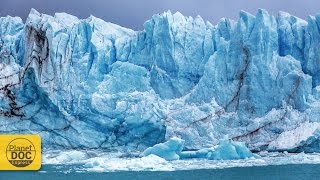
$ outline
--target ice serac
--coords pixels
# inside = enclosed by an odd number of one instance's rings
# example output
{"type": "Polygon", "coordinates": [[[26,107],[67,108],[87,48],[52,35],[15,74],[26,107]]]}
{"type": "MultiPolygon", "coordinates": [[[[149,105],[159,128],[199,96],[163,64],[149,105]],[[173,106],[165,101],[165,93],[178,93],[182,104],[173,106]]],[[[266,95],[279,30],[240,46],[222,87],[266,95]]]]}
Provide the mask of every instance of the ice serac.
{"type": "Polygon", "coordinates": [[[25,25],[20,30],[26,35],[21,39],[25,41],[25,58],[21,60],[24,65],[21,67],[20,76],[22,80],[14,93],[18,96],[15,103],[22,109],[21,116],[12,118],[17,118],[17,123],[4,115],[3,118],[2,132],[15,132],[15,130],[23,132],[39,132],[43,138],[46,147],[78,148],[109,148],[121,146],[130,146],[130,142],[135,149],[140,145],[144,148],[164,139],[164,128],[159,122],[160,118],[143,109],[157,109],[151,104],[157,99],[146,99],[145,95],[151,94],[148,77],[149,72],[142,67],[120,61],[116,62],[116,41],[133,36],[136,32],[101,20],[92,16],[84,21],[73,16],[58,12],[54,17],[38,13],[32,9],[25,25]]]}
{"type": "Polygon", "coordinates": [[[195,86],[202,76],[204,71],[204,67],[209,58],[213,53],[214,49],[213,44],[213,27],[210,23],[206,22],[199,16],[195,18],[189,17],[184,17],[180,12],[173,14],[169,11],[159,15],[154,15],[151,20],[144,23],[145,30],[143,32],[139,32],[130,42],[131,48],[130,54],[128,56],[128,61],[134,64],[146,67],[150,71],[151,81],[150,80],[151,86],[158,95],[163,99],[169,99],[178,98],[189,93],[191,89],[195,86]]]}
{"type": "Polygon", "coordinates": [[[278,51],[279,48],[276,19],[261,9],[255,18],[245,13],[241,13],[239,22],[229,32],[231,39],[227,41],[223,38],[221,43],[216,52],[210,59],[207,64],[205,73],[195,89],[192,93],[189,100],[192,102],[210,101],[214,97],[218,104],[227,111],[231,112],[236,111],[242,120],[247,120],[256,117],[261,117],[275,107],[280,108],[283,102],[293,106],[302,111],[305,110],[307,105],[305,100],[311,89],[309,85],[312,81],[310,76],[304,74],[301,68],[301,64],[295,59],[289,56],[283,57],[279,56],[278,51]]]}
{"type": "MultiPolygon", "coordinates": [[[[0,82],[0,119],[3,119],[6,115],[7,117],[20,116],[21,114],[21,109],[15,101],[15,97],[11,89],[20,82],[19,73],[21,68],[19,63],[23,58],[24,49],[23,36],[23,31],[24,25],[21,18],[8,16],[6,17],[1,17],[0,20],[0,82]]],[[[1,124],[6,122],[1,121],[1,124]]]]}
{"type": "Polygon", "coordinates": [[[154,16],[144,24],[144,31],[133,31],[91,16],[85,20],[63,13],[57,13],[53,16],[42,14],[32,8],[25,25],[20,18],[7,16],[0,19],[0,133],[38,133],[43,137],[44,148],[90,148],[132,151],[142,150],[175,137],[179,137],[184,140],[184,151],[214,147],[226,134],[233,140],[246,143],[250,149],[255,151],[266,150],[274,151],[281,150],[320,152],[319,143],[318,128],[314,128],[310,133],[299,133],[306,124],[320,123],[320,77],[319,54],[320,34],[319,30],[320,18],[311,16],[306,21],[284,12],[275,17],[260,9],[255,16],[241,11],[239,21],[223,19],[215,26],[198,16],[194,18],[184,16],[180,13],[167,12],[154,16]],[[294,132],[304,137],[293,139],[289,147],[280,147],[278,143],[294,132]]]}

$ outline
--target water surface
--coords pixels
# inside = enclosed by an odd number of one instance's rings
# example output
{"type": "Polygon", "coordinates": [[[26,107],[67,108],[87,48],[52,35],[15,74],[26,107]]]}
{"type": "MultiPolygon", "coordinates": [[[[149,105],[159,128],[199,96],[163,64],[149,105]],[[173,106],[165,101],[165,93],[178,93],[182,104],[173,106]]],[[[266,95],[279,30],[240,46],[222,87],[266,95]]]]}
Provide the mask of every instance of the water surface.
{"type": "Polygon", "coordinates": [[[21,179],[24,180],[48,180],[52,179],[61,180],[81,180],[90,179],[103,180],[101,179],[110,180],[114,179],[119,180],[125,179],[136,180],[154,180],[159,179],[168,180],[172,179],[172,180],[205,179],[222,179],[226,180],[231,179],[244,179],[248,180],[253,179],[268,179],[313,180],[320,180],[320,164],[291,164],[289,165],[281,165],[242,167],[236,167],[220,169],[205,169],[189,170],[167,171],[126,171],[104,172],[92,172],[82,171],[80,166],[75,165],[69,166],[44,165],[39,172],[25,171],[18,172],[16,171],[6,171],[0,172],[0,180],[10,180],[8,179],[17,180],[21,179]]]}

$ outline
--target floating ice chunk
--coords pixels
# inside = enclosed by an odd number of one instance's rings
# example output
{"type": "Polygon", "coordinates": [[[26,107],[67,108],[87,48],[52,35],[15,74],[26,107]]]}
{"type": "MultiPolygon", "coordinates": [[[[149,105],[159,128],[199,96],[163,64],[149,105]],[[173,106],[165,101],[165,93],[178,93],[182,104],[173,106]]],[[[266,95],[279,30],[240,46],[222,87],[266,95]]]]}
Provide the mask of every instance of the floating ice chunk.
{"type": "Polygon", "coordinates": [[[203,148],[205,149],[201,149],[197,151],[185,151],[181,152],[180,157],[182,159],[198,158],[204,158],[206,159],[208,155],[209,151],[211,153],[213,150],[213,148],[203,148]]]}
{"type": "Polygon", "coordinates": [[[258,156],[254,156],[254,155],[247,147],[244,142],[236,142],[234,141],[231,143],[235,146],[239,159],[244,159],[252,157],[256,157],[258,156]]]}
{"type": "Polygon", "coordinates": [[[152,154],[156,155],[163,158],[167,160],[177,160],[181,158],[183,159],[190,158],[205,158],[213,160],[226,160],[243,159],[247,158],[254,157],[253,153],[248,149],[244,143],[240,142],[236,142],[226,139],[221,140],[219,146],[212,148],[207,148],[201,149],[197,151],[186,151],[182,152],[184,142],[185,141],[175,137],[164,143],[158,144],[145,150],[142,155],[145,156],[152,154]]]}
{"type": "Polygon", "coordinates": [[[137,171],[140,170],[157,170],[166,171],[173,170],[172,166],[164,159],[158,156],[152,154],[145,157],[138,158],[128,159],[115,158],[107,159],[104,157],[100,157],[89,159],[87,161],[84,165],[85,168],[89,171],[102,172],[106,171],[123,170],[137,171]]]}
{"type": "Polygon", "coordinates": [[[222,139],[224,140],[221,140],[219,145],[213,148],[207,148],[201,149],[197,151],[185,151],[180,153],[180,158],[184,159],[193,158],[206,158],[212,160],[227,160],[244,159],[252,157],[254,157],[254,155],[246,146],[243,142],[237,142],[231,141],[227,139],[222,139]]]}
{"type": "Polygon", "coordinates": [[[65,164],[69,163],[70,164],[75,163],[79,163],[79,162],[89,158],[87,153],[86,153],[82,151],[73,150],[69,151],[61,152],[59,154],[55,154],[57,155],[53,157],[52,158],[53,154],[44,154],[42,158],[43,163],[46,164],[65,164]]]}
{"type": "Polygon", "coordinates": [[[158,156],[167,160],[177,160],[181,157],[179,155],[183,149],[184,144],[184,140],[174,137],[164,143],[156,144],[155,146],[147,148],[142,154],[143,156],[147,156],[151,154],[157,155],[158,156]]]}
{"type": "Polygon", "coordinates": [[[253,157],[253,153],[246,147],[244,143],[240,142],[234,142],[227,139],[225,139],[220,142],[220,143],[213,151],[208,153],[207,157],[208,159],[219,160],[224,160],[243,159],[253,157]]]}

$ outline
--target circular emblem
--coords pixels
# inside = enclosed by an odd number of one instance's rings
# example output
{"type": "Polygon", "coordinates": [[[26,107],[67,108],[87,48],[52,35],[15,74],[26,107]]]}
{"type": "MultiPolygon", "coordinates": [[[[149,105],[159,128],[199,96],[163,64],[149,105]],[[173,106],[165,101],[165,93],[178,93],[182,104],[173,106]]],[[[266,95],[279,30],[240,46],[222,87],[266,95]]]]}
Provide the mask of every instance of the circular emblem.
{"type": "Polygon", "coordinates": [[[7,159],[13,166],[20,167],[25,167],[31,164],[33,161],[36,155],[35,147],[34,146],[32,142],[27,139],[23,138],[16,138],[9,143],[6,150],[6,155],[7,159]]]}

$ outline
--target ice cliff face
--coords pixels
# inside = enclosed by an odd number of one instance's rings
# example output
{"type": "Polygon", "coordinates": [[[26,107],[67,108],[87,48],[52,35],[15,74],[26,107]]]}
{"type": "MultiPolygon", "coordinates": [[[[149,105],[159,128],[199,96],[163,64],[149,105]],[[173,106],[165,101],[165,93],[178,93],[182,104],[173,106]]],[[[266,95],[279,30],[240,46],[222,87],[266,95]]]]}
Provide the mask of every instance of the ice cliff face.
{"type": "Polygon", "coordinates": [[[64,13],[57,13],[53,17],[31,10],[25,25],[20,18],[7,16],[0,19],[0,133],[40,133],[45,148],[93,148],[141,150],[175,136],[185,139],[185,149],[197,149],[211,147],[227,134],[230,139],[246,142],[251,150],[279,150],[320,152],[318,128],[307,128],[313,130],[300,137],[296,131],[304,124],[320,124],[320,16],[311,16],[305,21],[281,11],[276,18],[262,9],[254,16],[242,11],[238,22],[223,18],[215,27],[199,17],[185,17],[179,13],[166,12],[160,15],[155,15],[145,23],[143,31],[135,31],[121,27],[92,16],[83,20],[64,13]],[[284,148],[280,145],[283,139],[295,142],[284,148]]]}

